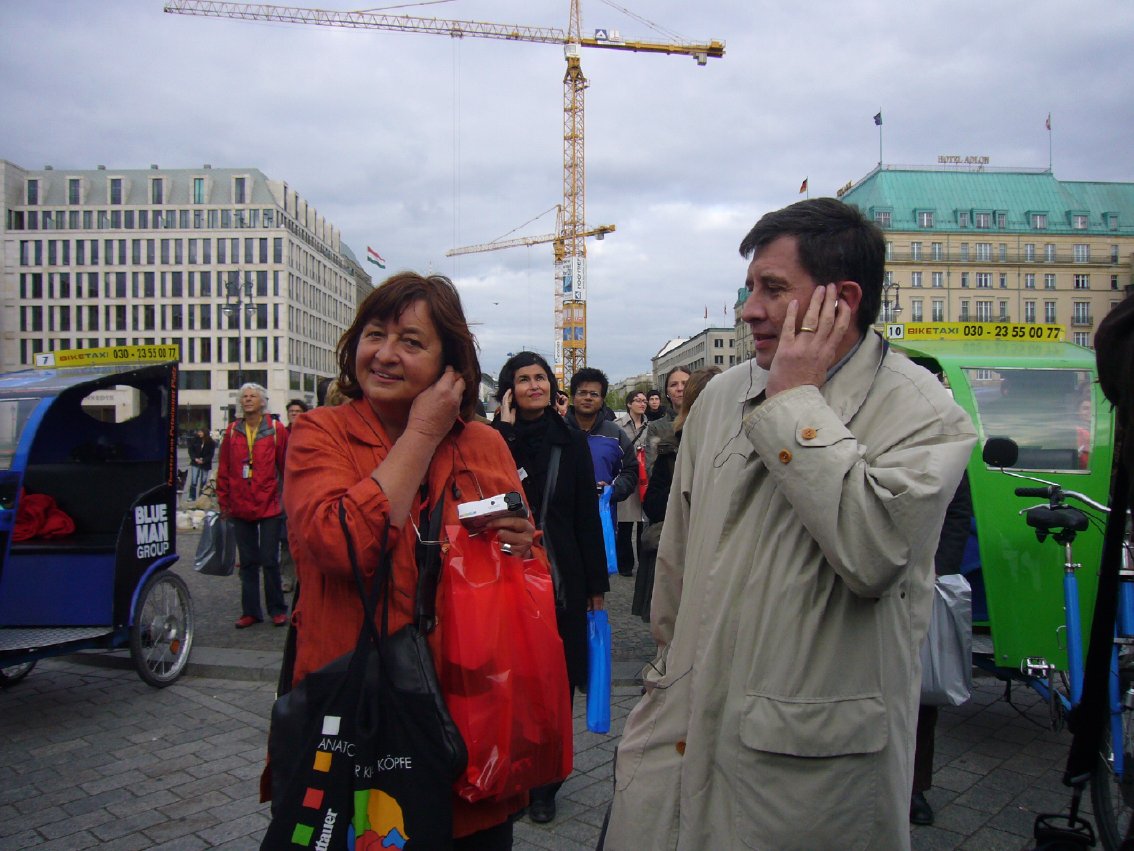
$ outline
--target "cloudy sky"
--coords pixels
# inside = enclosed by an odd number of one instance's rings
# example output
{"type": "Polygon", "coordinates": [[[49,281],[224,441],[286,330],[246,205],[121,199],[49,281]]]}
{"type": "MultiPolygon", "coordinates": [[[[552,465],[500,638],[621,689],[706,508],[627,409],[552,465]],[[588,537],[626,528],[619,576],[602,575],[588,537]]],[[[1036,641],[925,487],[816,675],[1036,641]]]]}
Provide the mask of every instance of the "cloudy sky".
{"type": "MultiPolygon", "coordinates": [[[[585,49],[587,224],[615,224],[618,232],[588,246],[589,362],[616,379],[648,370],[650,357],[671,337],[692,335],[708,324],[731,324],[732,306],[746,268],[735,247],[760,214],[795,201],[804,177],[814,198],[864,176],[879,160],[879,134],[871,116],[884,113],[882,160],[888,164],[932,164],[940,154],[988,155],[993,167],[1047,167],[1049,138],[1043,122],[1051,113],[1054,172],[1061,179],[1133,181],[1134,115],[1129,87],[1134,75],[1134,3],[1111,0],[919,0],[802,0],[793,4],[745,0],[582,0],[583,32],[612,27],[627,38],[725,41],[726,55],[702,68],[686,57],[585,49]]],[[[449,247],[495,241],[552,207],[562,198],[562,48],[554,45],[164,15],[161,0],[3,0],[0,14],[0,157],[27,168],[119,168],[254,167],[294,188],[333,223],[359,258],[373,245],[394,269],[434,270],[456,279],[481,342],[484,370],[495,374],[508,352],[530,347],[549,353],[552,343],[552,254],[550,244],[446,258],[449,247]]],[[[325,7],[566,28],[569,0],[453,0],[371,8],[318,0],[325,7]]],[[[511,235],[550,234],[556,224],[551,212],[511,235]]]]}

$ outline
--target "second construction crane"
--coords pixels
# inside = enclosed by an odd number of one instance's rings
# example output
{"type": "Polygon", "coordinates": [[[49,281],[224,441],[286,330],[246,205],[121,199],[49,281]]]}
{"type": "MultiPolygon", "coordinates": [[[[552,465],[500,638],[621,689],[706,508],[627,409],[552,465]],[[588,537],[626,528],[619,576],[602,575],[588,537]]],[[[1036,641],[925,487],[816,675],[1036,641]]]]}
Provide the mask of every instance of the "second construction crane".
{"type": "Polygon", "coordinates": [[[705,65],[708,59],[724,57],[724,43],[716,40],[705,43],[625,40],[612,30],[596,30],[593,37],[581,36],[580,0],[570,0],[568,31],[562,29],[406,16],[202,0],[170,0],[164,6],[165,12],[228,18],[298,23],[335,27],[388,30],[504,40],[563,44],[567,66],[564,78],[563,175],[562,225],[556,238],[562,240],[562,257],[556,252],[555,287],[555,367],[558,377],[566,382],[580,368],[586,365],[586,256],[584,126],[584,94],[587,84],[580,63],[581,47],[692,56],[699,65],[705,65]]]}

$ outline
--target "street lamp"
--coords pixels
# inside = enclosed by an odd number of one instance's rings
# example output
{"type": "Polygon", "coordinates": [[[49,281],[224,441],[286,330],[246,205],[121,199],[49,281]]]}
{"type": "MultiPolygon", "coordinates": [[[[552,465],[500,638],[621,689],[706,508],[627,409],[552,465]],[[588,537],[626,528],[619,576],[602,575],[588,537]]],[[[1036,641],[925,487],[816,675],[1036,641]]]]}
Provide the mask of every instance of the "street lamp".
{"type": "Polygon", "coordinates": [[[239,279],[239,272],[231,272],[225,286],[227,303],[220,308],[231,317],[235,315],[238,334],[238,388],[244,385],[243,362],[243,339],[242,332],[243,328],[242,313],[246,312],[250,316],[258,307],[254,300],[253,281],[250,275],[246,274],[243,285],[239,279]]]}
{"type": "Polygon", "coordinates": [[[895,322],[903,309],[900,304],[900,284],[896,282],[883,282],[883,288],[884,292],[883,313],[884,322],[895,322]],[[890,300],[890,295],[891,289],[893,292],[893,301],[890,300]]]}

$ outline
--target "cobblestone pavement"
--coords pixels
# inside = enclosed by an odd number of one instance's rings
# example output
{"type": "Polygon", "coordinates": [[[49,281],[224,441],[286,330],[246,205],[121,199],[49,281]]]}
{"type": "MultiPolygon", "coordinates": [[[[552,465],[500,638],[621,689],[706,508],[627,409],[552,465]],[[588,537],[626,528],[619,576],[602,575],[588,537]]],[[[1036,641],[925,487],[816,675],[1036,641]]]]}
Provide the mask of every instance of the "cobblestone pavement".
{"type": "MultiPolygon", "coordinates": [[[[262,625],[238,632],[232,625],[239,612],[237,578],[200,577],[189,567],[197,536],[179,535],[180,572],[191,585],[197,620],[192,662],[185,677],[162,691],[144,685],[121,654],[99,654],[98,666],[68,658],[41,662],[26,680],[0,693],[0,848],[255,848],[267,823],[267,806],[257,803],[257,780],[263,764],[267,725],[285,630],[262,625]]],[[[937,812],[937,824],[912,830],[914,849],[1019,849],[1027,847],[1036,812],[1065,810],[1069,796],[1059,782],[1070,736],[1046,731],[1047,710],[1030,692],[1014,689],[1014,707],[1003,700],[1003,684],[979,678],[973,698],[966,706],[942,711],[938,729],[935,787],[928,795],[937,812]]],[[[628,614],[633,580],[614,575],[608,603],[614,635],[615,675],[610,736],[586,732],[581,699],[576,705],[575,771],[559,793],[557,819],[547,826],[523,820],[516,824],[516,849],[593,849],[610,798],[613,756],[625,718],[641,694],[634,675],[652,654],[647,626],[628,614]]]]}

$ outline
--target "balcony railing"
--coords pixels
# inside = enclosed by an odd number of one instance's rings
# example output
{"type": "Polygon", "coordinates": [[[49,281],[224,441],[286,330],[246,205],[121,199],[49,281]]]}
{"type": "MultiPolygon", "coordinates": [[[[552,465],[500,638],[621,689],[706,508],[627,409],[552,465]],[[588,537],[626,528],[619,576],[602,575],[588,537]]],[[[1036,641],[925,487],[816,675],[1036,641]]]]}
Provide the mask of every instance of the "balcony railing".
{"type": "Polygon", "coordinates": [[[996,248],[988,256],[980,255],[971,247],[967,254],[963,254],[955,245],[948,249],[943,248],[937,255],[931,250],[923,249],[915,255],[912,251],[891,250],[887,256],[887,262],[935,264],[934,263],[1001,265],[1025,264],[1030,265],[1075,265],[1114,266],[1125,265],[1121,259],[1109,254],[1099,254],[1081,258],[1076,257],[1072,248],[1064,246],[1049,255],[1044,251],[1036,251],[1032,256],[1022,251],[1008,251],[1002,256],[996,248]]]}
{"type": "Polygon", "coordinates": [[[1081,328],[1092,328],[1094,324],[1093,316],[1073,315],[1070,323],[1072,327],[1081,328]]]}

